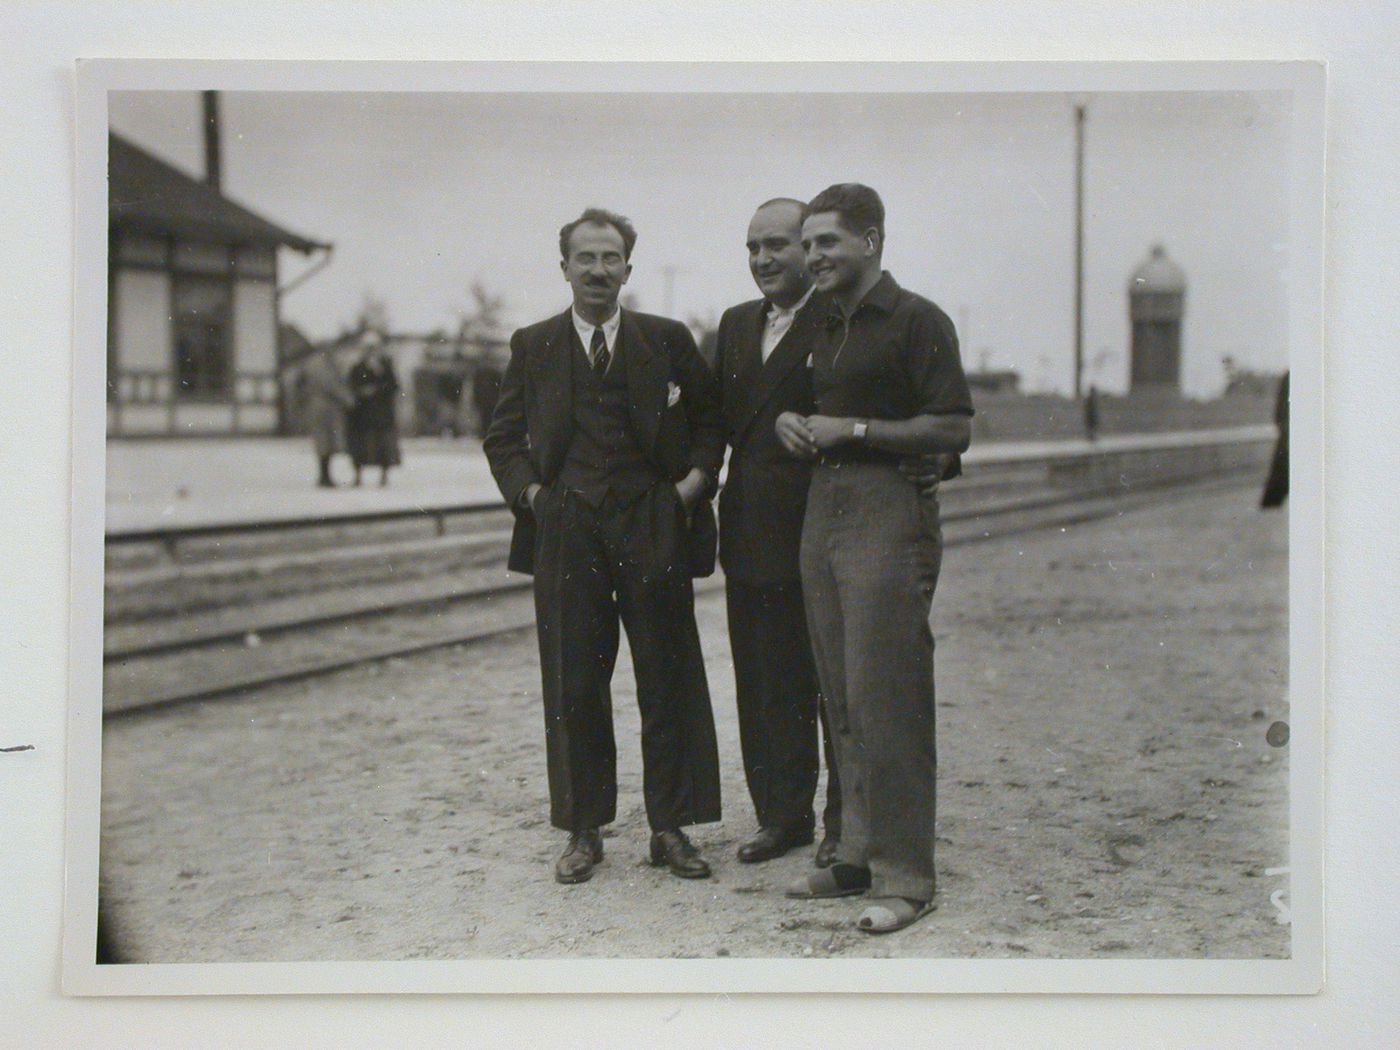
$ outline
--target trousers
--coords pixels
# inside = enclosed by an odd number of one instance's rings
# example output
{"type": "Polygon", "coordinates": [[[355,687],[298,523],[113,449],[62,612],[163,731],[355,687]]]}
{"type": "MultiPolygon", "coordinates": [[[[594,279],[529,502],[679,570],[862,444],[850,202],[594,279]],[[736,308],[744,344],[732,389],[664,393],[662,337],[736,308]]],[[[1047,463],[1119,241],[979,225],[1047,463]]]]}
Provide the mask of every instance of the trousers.
{"type": "Polygon", "coordinates": [[[820,699],[817,673],[812,654],[800,581],[750,584],[731,577],[725,581],[728,622],[734,668],[741,749],[747,783],[760,827],[806,832],[814,829],[813,805],[819,773],[818,726],[820,722],[828,774],[823,825],[827,835],[841,837],[841,792],[829,727],[820,699]]]}
{"type": "Polygon", "coordinates": [[[622,503],[609,492],[596,507],[578,492],[557,484],[538,494],[534,589],[542,679],[552,825],[570,831],[599,827],[615,820],[617,789],[611,684],[622,628],[626,631],[634,666],[641,723],[644,798],[649,826],[658,831],[720,820],[720,783],[717,745],[686,553],[684,509],[673,484],[661,481],[639,497],[622,503]]]}
{"type": "Polygon", "coordinates": [[[932,900],[935,889],[936,746],[933,637],[928,618],[941,564],[942,542],[937,499],[924,496],[888,462],[843,462],[818,465],[811,484],[801,546],[801,570],[809,629],[842,784],[843,826],[837,861],[870,869],[872,895],[932,900]]]}

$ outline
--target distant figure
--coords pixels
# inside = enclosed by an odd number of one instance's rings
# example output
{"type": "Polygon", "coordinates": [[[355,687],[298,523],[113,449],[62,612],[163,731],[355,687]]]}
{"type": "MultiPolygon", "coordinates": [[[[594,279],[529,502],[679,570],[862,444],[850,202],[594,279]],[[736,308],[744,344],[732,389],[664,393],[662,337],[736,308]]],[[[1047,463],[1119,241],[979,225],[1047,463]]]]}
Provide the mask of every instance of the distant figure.
{"type": "Polygon", "coordinates": [[[381,469],[380,486],[387,485],[390,468],[401,463],[401,458],[395,420],[395,400],[400,389],[391,360],[379,342],[374,342],[349,374],[349,384],[354,397],[354,404],[349,413],[349,449],[354,465],[354,486],[360,486],[362,467],[377,466],[381,469]]]}
{"type": "Polygon", "coordinates": [[[1288,494],[1289,482],[1289,373],[1285,372],[1280,382],[1276,401],[1274,419],[1279,432],[1270,468],[1262,494],[1261,507],[1267,509],[1282,508],[1288,494]]]}
{"type": "Polygon", "coordinates": [[[304,364],[298,382],[298,392],[304,407],[304,415],[319,466],[318,487],[335,487],[330,468],[333,456],[346,449],[345,416],[355,402],[348,384],[337,368],[330,347],[323,346],[316,349],[304,364]]]}
{"type": "Polygon", "coordinates": [[[1096,441],[1100,422],[1099,405],[1099,396],[1096,386],[1090,385],[1084,406],[1084,421],[1086,436],[1089,441],[1096,441]]]}

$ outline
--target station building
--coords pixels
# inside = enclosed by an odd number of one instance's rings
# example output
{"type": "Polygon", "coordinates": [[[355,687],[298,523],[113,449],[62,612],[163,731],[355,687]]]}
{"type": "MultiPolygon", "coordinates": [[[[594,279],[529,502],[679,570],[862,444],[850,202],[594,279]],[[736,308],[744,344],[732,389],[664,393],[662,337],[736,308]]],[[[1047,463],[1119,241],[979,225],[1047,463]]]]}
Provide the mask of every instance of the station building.
{"type": "Polygon", "coordinates": [[[278,250],[285,247],[306,255],[330,251],[330,245],[296,234],[224,197],[215,180],[197,180],[114,133],[109,138],[109,258],[108,279],[107,428],[108,436],[272,434],[282,429],[283,400],[279,372],[278,250]]]}

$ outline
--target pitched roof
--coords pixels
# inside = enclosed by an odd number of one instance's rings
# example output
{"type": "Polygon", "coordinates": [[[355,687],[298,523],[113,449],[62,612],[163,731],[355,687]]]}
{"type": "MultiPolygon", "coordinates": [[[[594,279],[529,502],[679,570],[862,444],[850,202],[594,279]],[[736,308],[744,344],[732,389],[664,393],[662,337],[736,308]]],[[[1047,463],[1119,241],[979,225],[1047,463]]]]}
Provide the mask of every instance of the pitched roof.
{"type": "Polygon", "coordinates": [[[109,225],[155,234],[210,238],[236,243],[286,245],[304,253],[331,246],[295,234],[237,204],[215,190],[113,133],[109,135],[109,225]]]}

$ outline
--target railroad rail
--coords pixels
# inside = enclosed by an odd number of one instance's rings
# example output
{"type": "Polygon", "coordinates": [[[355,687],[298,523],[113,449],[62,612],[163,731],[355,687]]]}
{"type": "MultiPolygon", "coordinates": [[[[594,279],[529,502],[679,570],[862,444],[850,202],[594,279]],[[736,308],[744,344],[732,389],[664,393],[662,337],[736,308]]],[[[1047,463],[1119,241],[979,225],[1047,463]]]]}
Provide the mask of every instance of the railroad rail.
{"type": "MultiPolygon", "coordinates": [[[[498,531],[479,538],[487,563],[438,575],[354,585],[311,596],[286,596],[132,624],[109,623],[104,641],[104,712],[108,717],[215,698],[441,648],[483,641],[526,628],[534,622],[529,579],[504,572],[505,534],[498,531]]],[[[1038,529],[1063,527],[1171,498],[1174,492],[1236,486],[1246,474],[1258,475],[1273,437],[1272,427],[1182,435],[1144,435],[1058,449],[1009,447],[967,456],[964,478],[948,484],[943,492],[945,543],[951,547],[1038,529]]],[[[349,522],[359,525],[428,520],[442,539],[447,518],[505,511],[498,501],[323,518],[199,525],[125,532],[108,537],[108,544],[158,543],[169,552],[190,540],[293,532],[349,522]]],[[[697,581],[697,596],[719,589],[720,579],[697,581]]]]}
{"type": "Polygon", "coordinates": [[[157,542],[173,552],[178,544],[188,540],[304,531],[316,529],[424,521],[433,522],[437,535],[445,535],[447,519],[455,517],[473,517],[507,509],[500,500],[473,503],[456,503],[437,506],[400,508],[391,510],[338,514],[329,518],[323,515],[266,519],[253,521],[221,522],[123,530],[106,533],[105,542],[109,548],[157,542]]]}

